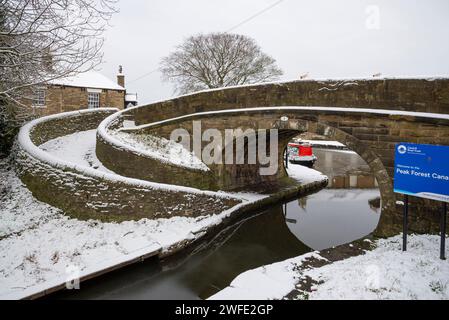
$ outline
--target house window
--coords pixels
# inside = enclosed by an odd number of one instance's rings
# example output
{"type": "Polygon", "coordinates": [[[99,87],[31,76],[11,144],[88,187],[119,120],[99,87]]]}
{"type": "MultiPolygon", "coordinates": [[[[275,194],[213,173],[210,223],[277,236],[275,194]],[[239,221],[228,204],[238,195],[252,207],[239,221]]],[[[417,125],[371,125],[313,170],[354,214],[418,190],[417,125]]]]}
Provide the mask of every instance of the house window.
{"type": "Polygon", "coordinates": [[[88,108],[91,109],[95,108],[99,108],[100,104],[100,94],[96,92],[88,92],[88,108]]]}
{"type": "Polygon", "coordinates": [[[44,89],[36,89],[34,93],[34,97],[33,106],[36,106],[41,107],[46,105],[46,90],[44,89]]]}

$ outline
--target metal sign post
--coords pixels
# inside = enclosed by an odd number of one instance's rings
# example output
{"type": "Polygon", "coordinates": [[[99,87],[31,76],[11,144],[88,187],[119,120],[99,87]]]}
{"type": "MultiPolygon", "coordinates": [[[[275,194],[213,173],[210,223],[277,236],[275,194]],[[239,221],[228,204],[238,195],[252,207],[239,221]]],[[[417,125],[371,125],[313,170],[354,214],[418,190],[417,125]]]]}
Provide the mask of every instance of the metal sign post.
{"type": "Polygon", "coordinates": [[[445,250],[446,230],[446,222],[447,208],[447,204],[445,201],[443,204],[443,209],[441,213],[441,221],[440,230],[441,234],[440,249],[440,259],[445,260],[446,260],[445,254],[445,250]]]}
{"type": "Polygon", "coordinates": [[[408,224],[408,195],[404,195],[404,200],[403,219],[403,251],[407,251],[407,242],[408,224]]]}

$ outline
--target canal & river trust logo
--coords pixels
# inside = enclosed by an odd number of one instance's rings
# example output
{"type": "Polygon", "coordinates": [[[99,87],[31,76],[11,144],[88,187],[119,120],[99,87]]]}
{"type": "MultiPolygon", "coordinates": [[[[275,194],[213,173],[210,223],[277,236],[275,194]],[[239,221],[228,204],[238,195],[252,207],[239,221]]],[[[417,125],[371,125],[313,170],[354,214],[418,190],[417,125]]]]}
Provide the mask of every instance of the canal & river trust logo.
{"type": "Polygon", "coordinates": [[[397,148],[397,149],[400,155],[401,154],[405,154],[407,150],[406,146],[402,145],[399,145],[397,148]]]}

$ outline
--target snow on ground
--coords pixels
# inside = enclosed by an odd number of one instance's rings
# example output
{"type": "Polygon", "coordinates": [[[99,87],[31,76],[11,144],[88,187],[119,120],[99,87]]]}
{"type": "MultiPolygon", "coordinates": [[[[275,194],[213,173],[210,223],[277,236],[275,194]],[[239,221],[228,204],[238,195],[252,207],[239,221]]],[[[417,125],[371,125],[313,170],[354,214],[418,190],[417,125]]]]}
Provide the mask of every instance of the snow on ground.
{"type": "MultiPolygon", "coordinates": [[[[328,149],[331,150],[333,151],[331,152],[342,153],[353,154],[357,154],[356,152],[348,149],[348,150],[332,149],[328,149]]],[[[326,148],[323,148],[323,150],[326,150],[326,148]]]]}
{"type": "Polygon", "coordinates": [[[318,181],[326,180],[327,176],[318,171],[301,165],[291,164],[289,163],[287,170],[288,174],[291,178],[293,178],[301,183],[308,183],[318,181]]]}
{"type": "Polygon", "coordinates": [[[206,171],[210,169],[197,157],[191,152],[183,147],[182,144],[160,137],[149,135],[138,135],[120,131],[113,130],[109,130],[108,133],[126,145],[130,150],[151,158],[154,158],[174,165],[206,171]]]}
{"type": "MultiPolygon", "coordinates": [[[[187,239],[194,239],[202,236],[207,228],[219,224],[238,207],[210,216],[194,218],[184,217],[173,217],[169,219],[144,219],[119,223],[104,223],[96,220],[82,221],[65,216],[62,211],[35,199],[13,171],[9,160],[2,159],[0,165],[0,299],[17,299],[39,292],[67,281],[74,271],[79,272],[78,276],[84,276],[152,252],[163,251],[187,239]]],[[[54,156],[82,167],[87,167],[107,171],[95,157],[95,130],[89,130],[54,139],[39,147],[54,156]]],[[[308,182],[327,178],[318,172],[301,166],[290,169],[291,174],[302,182],[308,182]]],[[[253,193],[234,193],[233,196],[243,200],[243,205],[263,198],[267,196],[253,193]]]]}
{"type": "Polygon", "coordinates": [[[282,262],[264,266],[244,272],[235,278],[228,287],[208,298],[211,300],[259,300],[280,299],[293,290],[295,286],[297,275],[293,268],[308,258],[324,259],[315,252],[312,252],[298,257],[286,260],[282,262]]]}
{"type": "Polygon", "coordinates": [[[368,252],[364,255],[337,262],[305,273],[317,281],[324,281],[324,283],[317,286],[315,291],[310,294],[310,299],[449,299],[449,260],[439,260],[440,237],[432,235],[413,235],[409,237],[407,252],[402,252],[402,237],[398,236],[391,238],[376,241],[377,248],[368,252]]]}
{"type": "MultiPolygon", "coordinates": [[[[307,255],[251,270],[241,274],[226,288],[209,299],[281,299],[295,288],[296,283],[307,276],[320,283],[313,286],[312,291],[298,297],[312,299],[449,299],[449,260],[439,260],[439,236],[433,235],[409,235],[407,252],[401,252],[402,235],[390,238],[377,240],[375,249],[368,251],[363,255],[353,257],[317,268],[307,269],[303,271],[297,271],[296,266],[301,264],[307,255]]],[[[316,256],[320,253],[314,252],[316,256]]]]}
{"type": "MultiPolygon", "coordinates": [[[[49,152],[43,150],[37,146],[31,141],[30,134],[33,127],[40,123],[48,121],[52,119],[66,118],[85,113],[98,112],[103,112],[108,113],[118,109],[108,108],[101,108],[99,109],[89,109],[69,112],[42,117],[29,122],[20,129],[18,136],[18,145],[22,151],[44,163],[56,168],[64,170],[73,170],[83,175],[107,180],[111,182],[119,182],[138,187],[161,190],[201,194],[212,196],[216,196],[229,197],[226,195],[211,191],[203,190],[187,187],[177,185],[165,184],[136,179],[98,170],[82,164],[74,164],[70,162],[53,155],[49,152]]],[[[107,130],[100,124],[97,130],[97,135],[107,130]]],[[[126,146],[115,138],[109,137],[113,140],[112,144],[118,143],[126,146]]],[[[102,136],[107,139],[109,136],[102,136]]],[[[140,151],[136,149],[138,153],[140,151]]]]}
{"type": "Polygon", "coordinates": [[[96,149],[96,129],[83,131],[60,137],[50,140],[38,147],[43,150],[60,159],[70,162],[75,165],[79,165],[89,167],[113,174],[113,172],[102,165],[96,156],[95,147],[96,149]]]}
{"type": "MultiPolygon", "coordinates": [[[[14,173],[7,160],[0,160],[0,275],[0,299],[16,299],[48,288],[66,281],[70,271],[79,270],[81,276],[100,270],[145,254],[168,248],[186,239],[194,239],[201,236],[208,227],[219,224],[224,218],[230,215],[232,210],[228,210],[216,215],[195,218],[183,217],[175,217],[168,219],[129,221],[118,223],[104,223],[96,220],[82,221],[65,216],[60,210],[35,199],[14,173]]],[[[260,196],[243,194],[239,196],[247,202],[262,198],[260,196]]]]}
{"type": "Polygon", "coordinates": [[[135,123],[135,121],[133,120],[123,120],[123,128],[132,128],[136,126],[135,123]]]}

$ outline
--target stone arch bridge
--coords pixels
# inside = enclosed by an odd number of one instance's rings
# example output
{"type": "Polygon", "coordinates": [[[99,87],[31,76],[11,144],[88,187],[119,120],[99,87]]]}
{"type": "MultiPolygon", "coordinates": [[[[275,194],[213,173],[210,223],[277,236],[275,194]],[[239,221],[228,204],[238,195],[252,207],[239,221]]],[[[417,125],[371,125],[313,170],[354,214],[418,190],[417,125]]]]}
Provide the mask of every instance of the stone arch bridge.
{"type": "MultiPolygon", "coordinates": [[[[354,80],[298,81],[227,88],[195,93],[114,113],[101,122],[98,128],[96,151],[97,156],[105,166],[120,175],[146,181],[210,190],[242,190],[266,187],[271,190],[291,184],[283,165],[282,155],[289,140],[300,133],[309,132],[316,133],[341,142],[359,154],[370,166],[378,182],[382,197],[382,215],[380,227],[388,230],[380,233],[387,234],[397,229],[399,219],[397,202],[399,198],[392,192],[395,143],[401,142],[427,143],[449,145],[449,79],[378,79],[374,80],[354,80]],[[194,121],[201,121],[202,130],[215,129],[224,134],[226,129],[249,129],[266,130],[277,129],[279,134],[279,145],[277,150],[279,171],[272,175],[259,175],[261,164],[214,164],[203,170],[168,163],[136,151],[134,147],[123,142],[110,132],[114,131],[133,137],[155,136],[169,138],[172,131],[181,128],[190,134],[194,133],[194,121]],[[129,121],[133,121],[134,126],[129,126],[129,121]]],[[[438,225],[437,215],[433,213],[431,201],[416,200],[413,205],[427,207],[426,212],[415,210],[410,227],[417,231],[428,231],[438,225]]],[[[235,144],[235,139],[228,143],[235,144]]]]}

